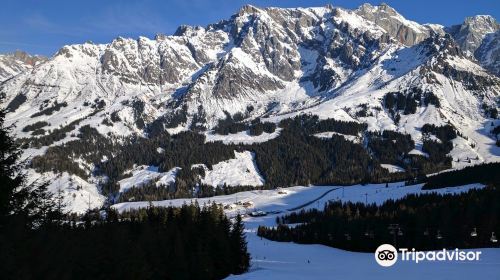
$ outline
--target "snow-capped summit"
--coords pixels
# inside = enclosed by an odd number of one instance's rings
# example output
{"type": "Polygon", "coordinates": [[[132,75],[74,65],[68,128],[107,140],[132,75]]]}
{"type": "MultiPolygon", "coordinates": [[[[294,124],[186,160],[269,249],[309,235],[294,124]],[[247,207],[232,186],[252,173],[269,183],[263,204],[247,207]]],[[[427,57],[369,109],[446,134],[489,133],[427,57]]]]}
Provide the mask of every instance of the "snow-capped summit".
{"type": "Polygon", "coordinates": [[[463,23],[459,25],[455,25],[449,28],[448,32],[452,35],[463,50],[473,55],[480,46],[484,38],[487,34],[494,33],[500,29],[500,25],[492,16],[488,15],[479,15],[471,17],[467,17],[463,23]]]}
{"type": "Polygon", "coordinates": [[[476,58],[481,65],[496,75],[500,75],[500,68],[499,64],[500,58],[498,35],[500,31],[500,24],[491,15],[478,15],[471,17],[467,17],[462,24],[452,26],[446,29],[450,33],[461,48],[468,56],[476,58]]]}
{"type": "Polygon", "coordinates": [[[38,64],[48,59],[38,55],[30,55],[25,52],[19,50],[12,53],[6,54],[0,54],[0,83],[20,73],[31,69],[38,64]]]}

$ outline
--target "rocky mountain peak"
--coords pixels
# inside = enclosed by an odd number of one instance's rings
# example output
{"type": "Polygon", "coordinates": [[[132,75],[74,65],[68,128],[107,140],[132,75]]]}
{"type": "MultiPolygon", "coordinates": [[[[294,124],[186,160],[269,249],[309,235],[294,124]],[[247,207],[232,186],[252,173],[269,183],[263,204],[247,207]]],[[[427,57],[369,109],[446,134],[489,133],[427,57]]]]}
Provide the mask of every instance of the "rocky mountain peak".
{"type": "Polygon", "coordinates": [[[2,55],[0,55],[0,82],[8,79],[20,73],[30,69],[39,64],[43,62],[47,61],[48,58],[38,55],[31,55],[25,52],[20,50],[13,51],[15,52],[2,55]]]}
{"type": "Polygon", "coordinates": [[[248,4],[247,4],[243,6],[242,6],[238,12],[237,15],[239,16],[243,16],[249,14],[255,14],[260,12],[262,10],[252,5],[248,4]]]}
{"type": "Polygon", "coordinates": [[[479,48],[475,52],[474,54],[477,60],[487,69],[498,76],[500,76],[500,30],[496,31],[497,32],[486,34],[479,48]]]}
{"type": "Polygon", "coordinates": [[[405,45],[413,45],[419,43],[429,36],[431,32],[431,28],[406,19],[393,8],[384,3],[376,6],[367,3],[362,5],[357,9],[353,11],[360,16],[376,24],[382,28],[392,37],[397,39],[401,43],[405,45]]]}
{"type": "Polygon", "coordinates": [[[452,26],[447,30],[454,38],[464,51],[465,50],[468,54],[468,55],[473,56],[475,51],[479,48],[483,40],[487,34],[493,33],[500,30],[500,25],[492,16],[486,15],[477,15],[479,16],[467,17],[462,24],[452,26]]]}
{"type": "MultiPolygon", "coordinates": [[[[249,5],[244,6],[230,18],[205,27],[183,25],[172,35],[157,35],[154,40],[144,37],[133,39],[119,37],[107,44],[86,44],[65,46],[43,67],[29,76],[2,85],[12,101],[21,92],[38,109],[38,104],[52,98],[72,102],[101,99],[106,99],[106,104],[115,104],[113,108],[122,108],[120,98],[143,100],[150,115],[143,117],[142,121],[154,120],[159,116],[171,114],[169,110],[181,104],[187,108],[187,115],[192,118],[205,117],[207,127],[212,127],[228,113],[245,115],[248,106],[253,105],[252,115],[267,114],[273,107],[294,110],[310,102],[319,102],[315,98],[329,97],[372,67],[382,56],[390,60],[398,49],[408,49],[400,52],[404,59],[414,56],[423,56],[412,60],[413,69],[427,57],[437,56],[442,53],[462,58],[461,51],[450,37],[434,37],[439,26],[422,25],[406,19],[390,6],[383,4],[376,6],[365,4],[355,10],[350,10],[331,6],[312,8],[260,8],[249,5]],[[414,54],[414,47],[430,37],[425,54],[414,54]],[[28,84],[23,79],[30,79],[28,84]]],[[[402,68],[386,66],[382,72],[388,70],[396,76],[403,74],[393,69],[402,68]]],[[[30,107],[20,108],[18,114],[30,107]]],[[[126,123],[127,127],[134,127],[133,123],[126,123]]]]}
{"type": "Polygon", "coordinates": [[[490,33],[495,31],[499,29],[499,25],[494,17],[490,15],[475,15],[477,16],[468,17],[465,19],[464,24],[465,25],[473,29],[478,30],[484,30],[484,32],[490,33]]]}
{"type": "Polygon", "coordinates": [[[16,50],[16,51],[10,54],[13,58],[32,66],[35,66],[36,64],[44,61],[48,59],[47,58],[43,56],[37,55],[31,55],[21,50],[16,50]]]}
{"type": "Polygon", "coordinates": [[[186,25],[182,25],[177,28],[178,29],[174,32],[173,36],[191,36],[195,34],[200,31],[204,31],[205,30],[203,27],[199,26],[192,26],[186,25]]]}
{"type": "Polygon", "coordinates": [[[500,25],[495,18],[489,15],[476,15],[478,16],[467,17],[462,24],[455,25],[445,29],[454,39],[467,56],[477,59],[481,65],[496,75],[500,75],[500,54],[499,39],[500,25]]]}

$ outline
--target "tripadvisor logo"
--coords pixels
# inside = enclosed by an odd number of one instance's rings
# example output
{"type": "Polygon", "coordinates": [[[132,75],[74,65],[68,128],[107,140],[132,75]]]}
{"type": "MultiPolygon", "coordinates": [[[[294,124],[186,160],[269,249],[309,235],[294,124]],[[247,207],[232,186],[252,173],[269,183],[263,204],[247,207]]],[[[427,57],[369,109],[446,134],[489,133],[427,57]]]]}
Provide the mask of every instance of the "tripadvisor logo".
{"type": "MultiPolygon", "coordinates": [[[[406,248],[400,248],[399,251],[401,257],[401,261],[409,261],[414,262],[417,264],[422,261],[479,261],[480,259],[481,251],[465,251],[457,249],[451,250],[443,249],[439,251],[416,251],[415,248],[410,250],[406,248]]],[[[398,259],[398,250],[393,246],[389,244],[382,244],[375,250],[375,259],[380,266],[389,267],[396,263],[398,259]]]]}
{"type": "Polygon", "coordinates": [[[393,246],[389,244],[382,244],[376,249],[375,254],[375,259],[379,265],[386,267],[389,267],[395,264],[398,258],[398,254],[396,248],[393,246]]]}

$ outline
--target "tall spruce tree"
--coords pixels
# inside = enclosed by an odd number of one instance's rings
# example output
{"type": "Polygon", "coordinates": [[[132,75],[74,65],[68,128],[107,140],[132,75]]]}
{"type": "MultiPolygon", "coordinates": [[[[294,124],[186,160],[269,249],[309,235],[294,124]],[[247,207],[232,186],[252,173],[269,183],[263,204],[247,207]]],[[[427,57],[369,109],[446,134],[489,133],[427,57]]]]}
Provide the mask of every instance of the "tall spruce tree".
{"type": "Polygon", "coordinates": [[[244,226],[242,220],[241,215],[238,214],[233,225],[231,236],[233,251],[236,255],[233,259],[233,271],[236,273],[243,273],[247,271],[249,267],[250,260],[250,256],[247,250],[247,243],[245,239],[244,226]]]}
{"type": "Polygon", "coordinates": [[[6,112],[3,108],[0,112],[0,228],[9,222],[16,221],[21,221],[31,227],[40,225],[44,222],[53,219],[57,212],[55,206],[52,196],[47,190],[47,184],[27,184],[24,169],[25,163],[19,162],[21,151],[14,140],[10,135],[10,128],[4,125],[6,112]]]}

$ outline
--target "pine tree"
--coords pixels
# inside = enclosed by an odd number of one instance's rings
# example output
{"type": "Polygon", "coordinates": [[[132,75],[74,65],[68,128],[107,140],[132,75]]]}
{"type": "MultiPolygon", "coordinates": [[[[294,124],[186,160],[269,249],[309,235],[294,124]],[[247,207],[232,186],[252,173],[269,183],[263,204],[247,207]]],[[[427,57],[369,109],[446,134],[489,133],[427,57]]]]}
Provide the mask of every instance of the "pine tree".
{"type": "Polygon", "coordinates": [[[245,239],[244,226],[242,220],[241,215],[238,214],[234,223],[231,235],[231,241],[233,248],[233,252],[235,252],[236,256],[233,260],[233,271],[236,273],[243,273],[247,271],[249,267],[250,263],[250,256],[247,250],[247,243],[245,239]]]}
{"type": "Polygon", "coordinates": [[[53,218],[56,211],[55,205],[51,195],[47,190],[47,184],[38,185],[34,184],[28,185],[26,182],[26,176],[23,170],[25,163],[19,162],[21,151],[10,134],[10,127],[5,127],[4,125],[6,110],[0,110],[0,228],[4,226],[7,222],[15,220],[24,222],[31,227],[36,227],[53,218]]]}
{"type": "Polygon", "coordinates": [[[20,155],[20,152],[15,145],[14,140],[9,135],[9,128],[4,127],[5,111],[1,109],[0,114],[0,227],[6,220],[6,218],[22,207],[22,199],[18,196],[22,195],[16,190],[24,183],[25,179],[24,176],[20,174],[20,168],[17,162],[20,155]]]}

